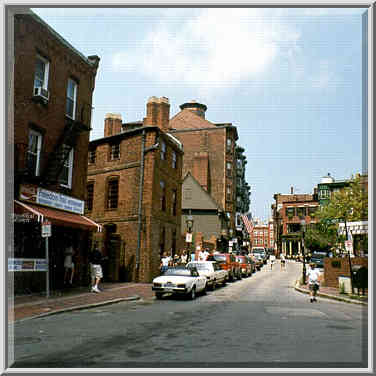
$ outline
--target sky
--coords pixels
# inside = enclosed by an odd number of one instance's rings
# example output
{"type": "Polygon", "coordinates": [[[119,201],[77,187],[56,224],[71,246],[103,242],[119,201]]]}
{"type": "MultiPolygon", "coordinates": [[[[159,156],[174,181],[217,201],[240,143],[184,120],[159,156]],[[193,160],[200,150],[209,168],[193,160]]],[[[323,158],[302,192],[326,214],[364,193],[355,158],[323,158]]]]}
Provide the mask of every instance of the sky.
{"type": "Polygon", "coordinates": [[[180,111],[179,105],[194,100],[207,105],[206,118],[215,123],[231,123],[237,127],[239,137],[238,144],[244,148],[247,161],[246,180],[251,187],[251,211],[254,217],[265,220],[270,217],[274,193],[288,194],[293,186],[296,193],[312,193],[322,177],[329,173],[338,181],[362,171],[362,112],[362,73],[364,69],[362,57],[364,41],[362,18],[365,9],[352,8],[129,8],[46,8],[32,9],[37,14],[78,50],[86,56],[97,55],[101,58],[93,98],[93,112],[91,140],[103,137],[105,113],[120,113],[124,122],[142,120],[146,115],[146,102],[150,96],[169,97],[171,117],[180,111]]]}

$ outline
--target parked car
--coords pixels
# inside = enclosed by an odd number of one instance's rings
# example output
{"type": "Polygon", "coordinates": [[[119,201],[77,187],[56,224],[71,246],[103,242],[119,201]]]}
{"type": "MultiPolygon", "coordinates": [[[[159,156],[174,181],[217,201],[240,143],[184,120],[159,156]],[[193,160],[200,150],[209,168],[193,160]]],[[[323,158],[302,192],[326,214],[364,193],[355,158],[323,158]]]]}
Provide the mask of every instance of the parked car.
{"type": "Polygon", "coordinates": [[[311,262],[315,263],[318,268],[324,268],[324,258],[327,257],[328,257],[326,252],[313,252],[312,254],[309,262],[311,262]]]}
{"type": "Polygon", "coordinates": [[[239,262],[236,259],[235,255],[228,253],[216,253],[214,254],[209,256],[208,261],[215,261],[219,264],[222,269],[227,271],[228,273],[227,281],[234,281],[236,277],[237,279],[241,279],[241,271],[239,262]]]}
{"type": "Polygon", "coordinates": [[[205,276],[207,280],[207,287],[214,290],[219,283],[225,286],[228,274],[228,271],[221,268],[219,264],[215,261],[191,261],[185,266],[188,268],[195,267],[200,275],[205,276]]]}
{"type": "Polygon", "coordinates": [[[252,270],[252,274],[256,272],[256,264],[254,260],[248,255],[245,255],[245,256],[248,260],[251,265],[252,270]]]}
{"type": "Polygon", "coordinates": [[[200,276],[196,267],[186,268],[184,265],[179,267],[170,267],[160,276],[156,277],[153,281],[152,289],[155,293],[157,299],[161,299],[164,293],[180,294],[187,295],[191,300],[195,299],[197,293],[201,292],[205,293],[207,280],[205,276],[200,276]]]}
{"type": "Polygon", "coordinates": [[[264,247],[253,247],[252,249],[252,253],[260,258],[260,255],[263,261],[263,264],[266,264],[267,262],[268,257],[267,255],[264,247]]]}
{"type": "Polygon", "coordinates": [[[252,265],[247,256],[239,255],[235,257],[236,258],[240,265],[241,271],[241,273],[243,277],[247,277],[251,276],[253,271],[252,269],[252,265]]]}

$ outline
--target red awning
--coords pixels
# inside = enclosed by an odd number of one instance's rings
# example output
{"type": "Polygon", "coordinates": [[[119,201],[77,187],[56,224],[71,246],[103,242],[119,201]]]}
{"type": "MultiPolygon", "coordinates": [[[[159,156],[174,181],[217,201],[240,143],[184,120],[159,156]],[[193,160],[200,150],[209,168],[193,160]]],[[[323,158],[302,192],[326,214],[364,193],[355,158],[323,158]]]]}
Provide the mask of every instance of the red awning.
{"type": "Polygon", "coordinates": [[[42,222],[48,219],[52,224],[60,226],[80,228],[86,230],[92,230],[100,232],[102,231],[102,227],[90,219],[82,215],[77,214],[41,206],[32,204],[26,204],[22,202],[16,200],[14,201],[15,205],[14,210],[15,214],[19,214],[26,213],[35,217],[38,222],[42,222]]]}

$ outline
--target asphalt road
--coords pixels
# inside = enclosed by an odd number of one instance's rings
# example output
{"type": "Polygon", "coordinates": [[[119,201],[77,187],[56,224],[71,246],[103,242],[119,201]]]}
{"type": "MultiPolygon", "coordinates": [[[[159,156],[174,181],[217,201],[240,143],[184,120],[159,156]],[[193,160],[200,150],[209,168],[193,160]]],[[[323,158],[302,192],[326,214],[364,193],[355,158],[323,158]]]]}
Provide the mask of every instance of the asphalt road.
{"type": "Polygon", "coordinates": [[[161,300],[138,302],[127,302],[57,315],[18,323],[14,327],[14,367],[27,368],[160,368],[203,368],[358,368],[367,367],[367,307],[322,299],[315,303],[309,303],[309,297],[294,290],[293,286],[301,271],[301,264],[289,263],[286,271],[281,271],[278,264],[271,271],[267,266],[249,278],[229,284],[192,301],[181,298],[167,297],[161,300]]]}

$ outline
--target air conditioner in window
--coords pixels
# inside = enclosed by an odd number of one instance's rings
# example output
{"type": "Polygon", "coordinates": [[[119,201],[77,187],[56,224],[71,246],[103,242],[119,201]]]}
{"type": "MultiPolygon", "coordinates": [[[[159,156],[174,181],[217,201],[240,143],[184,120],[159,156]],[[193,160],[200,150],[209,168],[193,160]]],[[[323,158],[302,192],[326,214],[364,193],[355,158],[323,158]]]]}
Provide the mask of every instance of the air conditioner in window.
{"type": "Polygon", "coordinates": [[[40,98],[46,101],[50,100],[49,99],[49,94],[48,90],[45,89],[41,87],[35,87],[34,90],[34,97],[40,98]]]}

